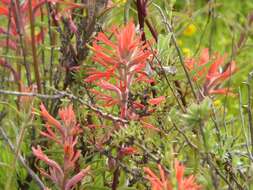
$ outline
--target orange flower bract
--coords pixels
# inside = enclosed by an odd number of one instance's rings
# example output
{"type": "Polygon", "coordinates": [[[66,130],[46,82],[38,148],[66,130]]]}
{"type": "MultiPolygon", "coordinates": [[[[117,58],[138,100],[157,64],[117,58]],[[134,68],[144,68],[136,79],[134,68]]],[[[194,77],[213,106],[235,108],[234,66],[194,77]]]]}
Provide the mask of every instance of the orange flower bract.
{"type": "Polygon", "coordinates": [[[195,58],[186,59],[185,64],[189,71],[196,71],[196,75],[194,75],[193,79],[196,80],[200,79],[204,77],[203,92],[204,96],[215,94],[225,94],[229,92],[229,88],[219,88],[219,87],[224,81],[228,79],[235,73],[236,69],[236,62],[232,61],[226,65],[224,69],[221,68],[225,62],[226,56],[221,56],[221,55],[217,53],[212,56],[212,58],[210,58],[208,48],[206,48],[201,51],[200,56],[198,60],[193,59],[195,58]],[[209,68],[208,66],[209,62],[211,62],[209,68]]]}
{"type": "Polygon", "coordinates": [[[47,172],[41,168],[38,168],[42,175],[50,179],[61,189],[70,190],[79,182],[85,177],[90,169],[89,165],[86,169],[81,169],[78,173],[73,176],[68,175],[76,169],[76,163],[80,156],[80,151],[75,148],[78,139],[78,135],[81,130],[76,122],[76,118],[75,114],[71,105],[66,108],[60,109],[58,114],[63,122],[63,124],[50,115],[42,103],[40,107],[41,109],[41,115],[47,123],[45,125],[46,131],[42,131],[41,134],[51,140],[59,144],[63,151],[63,165],[61,166],[55,161],[49,158],[42,150],[40,146],[34,147],[32,149],[33,153],[36,157],[38,159],[42,161],[49,166],[49,172],[47,172]]]}
{"type": "Polygon", "coordinates": [[[116,93],[114,97],[107,97],[100,92],[100,96],[104,97],[104,101],[107,101],[106,105],[113,105],[117,102],[119,103],[120,111],[121,112],[120,116],[123,118],[128,118],[128,102],[130,89],[136,75],[141,74],[143,75],[147,60],[151,56],[151,51],[147,47],[141,40],[141,36],[136,33],[134,24],[131,20],[126,26],[118,30],[119,29],[112,28],[114,39],[114,41],[108,38],[105,34],[101,32],[97,35],[96,39],[93,43],[92,48],[94,52],[92,59],[103,67],[103,71],[99,71],[94,68],[88,73],[90,74],[85,80],[85,82],[93,82],[102,89],[116,93]],[[111,78],[112,79],[116,79],[116,82],[112,82],[111,78]]]}
{"type": "MultiPolygon", "coordinates": [[[[167,177],[163,168],[159,163],[158,166],[160,176],[157,176],[152,170],[147,167],[144,167],[144,171],[146,175],[146,177],[149,181],[151,184],[151,186],[152,190],[173,190],[172,184],[168,177],[167,177]]],[[[181,164],[177,161],[175,161],[175,167],[174,165],[176,179],[177,183],[176,188],[178,190],[201,190],[201,186],[197,184],[194,176],[192,175],[188,177],[184,177],[184,174],[185,166],[181,164]]]]}

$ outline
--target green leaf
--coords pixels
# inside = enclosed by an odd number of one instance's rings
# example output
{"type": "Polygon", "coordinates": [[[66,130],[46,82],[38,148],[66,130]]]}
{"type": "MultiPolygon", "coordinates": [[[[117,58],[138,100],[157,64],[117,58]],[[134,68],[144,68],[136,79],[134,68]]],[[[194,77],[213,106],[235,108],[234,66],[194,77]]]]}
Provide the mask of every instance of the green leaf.
{"type": "Polygon", "coordinates": [[[209,110],[211,106],[211,100],[209,98],[205,98],[200,104],[194,103],[188,108],[187,113],[183,115],[184,122],[189,126],[194,127],[199,125],[201,121],[205,121],[208,118],[209,114],[209,110]]]}
{"type": "Polygon", "coordinates": [[[162,34],[158,36],[158,40],[157,47],[158,55],[160,59],[163,64],[163,65],[168,63],[172,52],[172,48],[170,48],[171,33],[170,35],[170,33],[166,35],[162,35],[162,34]]]}

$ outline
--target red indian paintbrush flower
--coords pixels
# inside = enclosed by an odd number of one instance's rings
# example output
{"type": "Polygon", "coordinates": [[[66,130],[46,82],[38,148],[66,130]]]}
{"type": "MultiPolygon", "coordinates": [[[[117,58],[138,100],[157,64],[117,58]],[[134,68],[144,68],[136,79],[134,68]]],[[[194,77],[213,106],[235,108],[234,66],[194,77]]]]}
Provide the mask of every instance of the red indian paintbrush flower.
{"type": "Polygon", "coordinates": [[[232,74],[236,71],[236,65],[234,61],[231,61],[227,67],[223,70],[222,70],[221,66],[223,65],[226,58],[226,56],[222,56],[217,53],[213,56],[212,60],[209,56],[209,51],[207,48],[203,49],[198,60],[193,59],[195,58],[187,59],[185,62],[186,66],[190,71],[194,70],[196,73],[195,77],[194,75],[194,80],[196,80],[202,78],[205,74],[205,81],[203,87],[203,95],[205,96],[215,94],[225,94],[230,91],[229,90],[228,88],[218,88],[225,80],[230,78],[232,74]],[[207,64],[208,65],[210,61],[212,61],[209,68],[207,68],[207,64]]]}
{"type": "MultiPolygon", "coordinates": [[[[15,38],[18,34],[18,30],[24,35],[26,35],[25,30],[30,23],[29,16],[29,0],[24,1],[19,3],[18,5],[16,1],[11,2],[11,0],[4,0],[6,1],[2,1],[2,5],[0,5],[0,16],[10,17],[10,26],[9,31],[3,28],[0,28],[0,33],[8,35],[7,31],[8,31],[11,38],[8,41],[8,47],[15,50],[17,47],[16,39],[15,38]]],[[[35,10],[36,9],[36,14],[34,10],[34,17],[35,16],[37,16],[39,12],[37,10],[39,10],[38,7],[40,5],[40,1],[38,0],[32,0],[32,9],[35,10]]],[[[37,42],[41,42],[43,38],[43,30],[36,35],[36,38],[37,42]]],[[[7,46],[6,41],[0,41],[0,45],[4,47],[7,46]]]]}
{"type": "Polygon", "coordinates": [[[184,174],[185,166],[181,164],[177,161],[175,161],[175,169],[177,182],[178,188],[178,190],[200,190],[201,188],[201,186],[196,183],[196,181],[195,176],[191,175],[188,177],[184,177],[184,174]]]}
{"type": "Polygon", "coordinates": [[[104,94],[94,90],[93,92],[106,102],[106,105],[113,105],[118,104],[120,108],[121,116],[123,118],[128,118],[128,105],[130,88],[132,84],[135,80],[136,75],[145,75],[144,69],[146,65],[147,60],[151,54],[151,53],[141,40],[141,36],[136,34],[135,27],[134,23],[131,21],[124,27],[118,30],[114,28],[113,30],[113,34],[115,38],[114,42],[109,39],[103,32],[99,33],[94,42],[92,48],[94,52],[93,60],[101,65],[104,69],[103,71],[99,71],[94,68],[89,72],[89,76],[84,80],[87,82],[93,82],[102,89],[110,91],[116,95],[114,97],[104,94]],[[112,82],[111,78],[112,79],[117,82],[112,82]],[[102,41],[104,45],[100,45],[102,41]]]}
{"type": "MultiPolygon", "coordinates": [[[[0,16],[10,17],[10,26],[9,31],[5,29],[0,27],[0,34],[7,34],[8,36],[8,31],[11,37],[8,40],[8,44],[6,44],[6,40],[0,41],[0,46],[5,47],[8,45],[8,47],[15,50],[17,47],[17,42],[16,44],[17,39],[15,39],[18,35],[18,31],[24,35],[24,38],[28,43],[32,40],[29,38],[27,38],[26,29],[30,25],[29,4],[29,0],[24,0],[24,1],[17,4],[18,1],[14,1],[8,0],[4,0],[0,5],[0,16]]],[[[32,13],[35,20],[38,17],[41,10],[40,7],[47,3],[56,3],[65,5],[65,7],[62,11],[58,12],[57,17],[60,18],[64,15],[67,19],[69,22],[69,26],[72,32],[76,32],[76,27],[70,15],[69,10],[80,7],[83,5],[74,3],[75,2],[60,0],[32,0],[32,13]]],[[[42,30],[38,34],[37,33],[35,38],[37,43],[41,43],[44,37],[44,31],[42,30]]]]}
{"type": "Polygon", "coordinates": [[[40,160],[47,164],[49,168],[49,173],[39,167],[41,174],[50,179],[62,190],[71,190],[79,182],[85,177],[90,169],[89,165],[86,169],[83,169],[78,173],[73,176],[69,175],[74,171],[76,163],[80,156],[80,151],[76,150],[75,145],[77,144],[78,136],[81,130],[77,124],[75,114],[71,106],[59,110],[59,115],[61,119],[62,123],[57,120],[49,114],[42,103],[40,107],[41,109],[41,115],[46,122],[45,126],[46,130],[40,134],[56,142],[63,150],[63,165],[61,166],[55,161],[49,158],[42,150],[40,146],[36,148],[32,148],[34,155],[40,160]]]}
{"type": "MultiPolygon", "coordinates": [[[[159,174],[160,172],[160,177],[159,177],[150,169],[146,167],[144,167],[144,171],[146,174],[146,178],[150,181],[152,189],[153,190],[173,190],[172,184],[170,180],[167,177],[164,170],[160,164],[158,164],[159,174]]],[[[176,161],[175,164],[175,172],[177,184],[176,187],[177,190],[200,190],[201,188],[201,186],[196,183],[195,179],[196,178],[192,175],[188,177],[184,177],[184,174],[185,166],[176,161]]]]}
{"type": "Polygon", "coordinates": [[[144,171],[146,174],[146,178],[150,181],[152,190],[172,190],[172,187],[170,182],[166,177],[164,170],[163,170],[161,165],[158,164],[159,171],[160,173],[160,177],[157,176],[152,170],[147,167],[144,167],[144,171]]]}

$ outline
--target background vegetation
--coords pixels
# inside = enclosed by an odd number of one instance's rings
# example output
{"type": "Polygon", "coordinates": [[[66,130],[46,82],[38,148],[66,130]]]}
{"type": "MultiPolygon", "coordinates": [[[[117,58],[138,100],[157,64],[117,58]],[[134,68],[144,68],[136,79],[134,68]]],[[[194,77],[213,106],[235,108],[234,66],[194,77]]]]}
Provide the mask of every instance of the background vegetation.
{"type": "Polygon", "coordinates": [[[236,190],[253,189],[253,121],[252,116],[253,60],[253,2],[249,0],[125,0],[2,0],[0,4],[0,125],[0,189],[61,189],[124,190],[137,189],[170,190],[223,189],[236,190]],[[116,77],[125,62],[132,61],[139,68],[134,70],[134,82],[125,87],[125,79],[116,77]],[[55,160],[64,171],[62,180],[56,165],[50,161],[55,160]],[[115,93],[107,83],[120,86],[120,93],[115,93]],[[184,178],[180,178],[179,174],[185,165],[184,178]],[[136,44],[131,37],[131,32],[135,33],[136,44]],[[55,171],[59,179],[55,180],[52,176],[55,171]],[[98,49],[94,42],[105,49],[98,49]],[[135,29],[131,30],[131,24],[135,23],[135,29]],[[220,56],[225,55],[224,60],[219,60],[220,56]],[[117,49],[120,45],[124,46],[121,50],[117,49]],[[38,152],[40,146],[44,153],[38,152]],[[140,60],[133,59],[141,55],[140,60]],[[201,59],[205,64],[199,64],[201,59]],[[114,71],[109,70],[114,65],[114,71]],[[51,174],[51,179],[45,173],[51,174]],[[102,56],[101,52],[109,56],[102,56]],[[129,47],[130,42],[134,45],[129,47]]]}

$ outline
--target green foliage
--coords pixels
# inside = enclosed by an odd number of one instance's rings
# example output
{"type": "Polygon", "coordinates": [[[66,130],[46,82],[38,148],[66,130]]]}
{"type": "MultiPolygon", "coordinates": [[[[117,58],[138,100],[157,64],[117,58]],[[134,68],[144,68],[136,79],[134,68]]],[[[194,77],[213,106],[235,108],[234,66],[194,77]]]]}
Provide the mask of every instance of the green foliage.
{"type": "Polygon", "coordinates": [[[158,53],[158,55],[161,59],[160,61],[164,64],[166,64],[166,66],[169,62],[171,57],[172,49],[170,45],[171,41],[171,34],[167,34],[167,35],[160,34],[158,37],[157,47],[156,49],[158,53]]]}
{"type": "Polygon", "coordinates": [[[212,102],[211,101],[209,98],[205,98],[201,103],[195,103],[191,104],[189,108],[187,109],[187,113],[183,115],[182,121],[184,122],[186,126],[188,126],[192,128],[200,125],[200,123],[204,121],[204,122],[208,122],[208,120],[210,116],[210,110],[212,102]]]}
{"type": "MultiPolygon", "coordinates": [[[[80,0],[74,2],[78,4],[73,7],[65,1],[42,4],[35,14],[35,34],[44,31],[44,39],[35,43],[35,50],[31,38],[31,27],[28,6],[19,12],[23,17],[22,24],[11,27],[15,20],[14,15],[11,20],[4,13],[4,1],[0,3],[0,20],[2,24],[0,30],[0,128],[5,132],[7,137],[0,131],[0,189],[11,190],[22,189],[39,190],[38,182],[29,174],[28,166],[42,182],[53,190],[58,188],[37,170],[39,166],[49,173],[48,165],[37,160],[32,153],[31,148],[40,145],[49,158],[63,164],[62,147],[58,143],[50,141],[39,133],[45,130],[45,122],[40,115],[39,105],[43,102],[49,113],[63,124],[57,113],[60,108],[73,104],[77,122],[82,130],[78,136],[77,149],[81,151],[80,157],[76,162],[74,173],[90,165],[92,171],[73,189],[84,190],[111,190],[116,175],[117,190],[143,190],[150,189],[152,185],[147,179],[143,168],[148,167],[159,177],[157,164],[161,164],[166,172],[166,179],[172,180],[172,185],[178,186],[172,166],[177,159],[186,166],[185,177],[194,175],[198,184],[207,190],[220,189],[253,190],[253,129],[251,116],[253,108],[253,80],[249,78],[249,73],[253,71],[252,59],[253,31],[253,2],[249,0],[216,0],[212,1],[194,0],[164,0],[148,1],[146,9],[138,9],[134,0],[113,0],[105,7],[103,1],[92,1],[87,5],[80,0]],[[98,32],[102,32],[115,44],[115,37],[111,37],[113,32],[124,26],[131,19],[137,26],[136,33],[145,36],[147,46],[145,50],[151,49],[153,54],[148,61],[152,67],[147,74],[147,79],[154,79],[153,83],[137,81],[130,89],[128,105],[130,118],[123,124],[120,117],[120,107],[118,102],[111,106],[106,106],[101,95],[95,96],[91,89],[99,91],[112,98],[117,98],[114,92],[102,89],[97,84],[103,77],[91,84],[83,81],[94,72],[107,70],[108,64],[105,68],[95,62],[92,49],[98,32]],[[194,97],[180,59],[184,61],[193,58],[199,61],[202,48],[208,48],[210,55],[227,55],[223,65],[219,66],[219,71],[225,71],[232,59],[236,62],[236,72],[231,76],[222,78],[214,88],[230,88],[230,93],[218,95],[203,94],[207,72],[206,68],[212,66],[212,61],[193,70],[187,70],[198,100],[194,97]],[[150,104],[149,100],[162,96],[167,100],[157,105],[150,104]],[[40,77],[42,90],[27,89],[33,85],[38,86],[38,74],[40,77]],[[6,47],[7,40],[16,44],[16,48],[6,47]],[[37,59],[39,73],[35,73],[36,69],[34,55],[37,59]],[[26,99],[19,93],[33,93],[26,99]],[[24,158],[27,165],[20,162],[18,155],[24,158]],[[131,149],[123,155],[124,147],[131,149]],[[140,19],[142,10],[144,15],[146,19],[140,19]],[[168,31],[168,23],[172,26],[172,31],[168,31]],[[176,49],[183,53],[180,58],[176,49]],[[204,70],[203,75],[198,77],[199,72],[204,70]],[[176,45],[172,39],[172,34],[176,39],[176,45]],[[145,29],[139,27],[142,21],[145,29]],[[31,81],[27,81],[30,74],[31,81]]],[[[118,79],[114,72],[110,72],[113,84],[118,84],[118,79]]],[[[20,7],[29,0],[20,0],[20,7]]],[[[101,50],[109,54],[111,49],[101,50]]]]}

